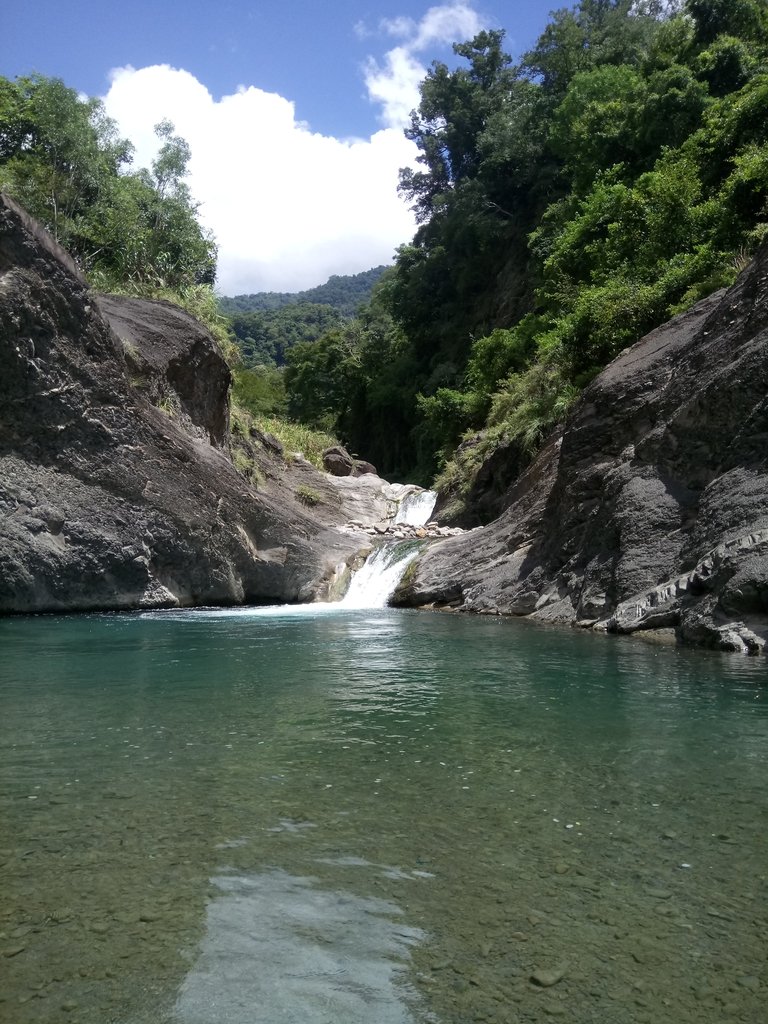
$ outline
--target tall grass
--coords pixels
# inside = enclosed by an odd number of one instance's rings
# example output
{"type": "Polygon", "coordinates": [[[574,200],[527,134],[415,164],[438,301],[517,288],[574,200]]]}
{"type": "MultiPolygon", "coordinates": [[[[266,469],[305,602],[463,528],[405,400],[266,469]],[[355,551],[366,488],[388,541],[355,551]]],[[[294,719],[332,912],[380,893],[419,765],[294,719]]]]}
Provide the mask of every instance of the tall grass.
{"type": "Polygon", "coordinates": [[[230,424],[234,442],[238,436],[249,437],[252,429],[271,435],[277,439],[283,447],[285,460],[290,462],[296,453],[303,455],[315,468],[322,469],[322,452],[327,448],[339,444],[338,439],[329,434],[277,416],[267,415],[254,415],[234,401],[231,407],[230,424]]]}

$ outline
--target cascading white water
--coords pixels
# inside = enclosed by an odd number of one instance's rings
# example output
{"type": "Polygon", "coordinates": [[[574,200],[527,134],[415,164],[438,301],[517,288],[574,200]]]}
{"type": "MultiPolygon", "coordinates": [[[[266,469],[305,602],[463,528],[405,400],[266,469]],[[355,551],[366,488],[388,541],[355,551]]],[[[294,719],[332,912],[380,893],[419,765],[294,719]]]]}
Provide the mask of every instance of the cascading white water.
{"type": "Polygon", "coordinates": [[[345,596],[336,603],[336,607],[359,609],[386,607],[388,599],[393,593],[409,565],[419,552],[419,547],[412,542],[385,543],[374,551],[368,558],[362,568],[355,573],[345,596]]]}
{"type": "Polygon", "coordinates": [[[394,521],[395,525],[423,526],[428,522],[433,511],[437,496],[436,492],[428,490],[421,490],[407,495],[400,503],[394,521]]]}

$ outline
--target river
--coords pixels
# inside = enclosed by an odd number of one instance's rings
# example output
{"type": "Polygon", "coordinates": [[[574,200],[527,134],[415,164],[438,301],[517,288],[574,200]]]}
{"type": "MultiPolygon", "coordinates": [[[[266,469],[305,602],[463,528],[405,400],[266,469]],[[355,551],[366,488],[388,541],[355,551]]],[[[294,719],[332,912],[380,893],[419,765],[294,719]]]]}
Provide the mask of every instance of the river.
{"type": "Polygon", "coordinates": [[[1,760],[0,1020],[12,1024],[65,1021],[71,1024],[446,1024],[568,1021],[572,1024],[669,1024],[762,1020],[766,1002],[768,715],[765,660],[685,650],[510,621],[423,612],[313,607],[4,619],[0,623],[1,760]]]}

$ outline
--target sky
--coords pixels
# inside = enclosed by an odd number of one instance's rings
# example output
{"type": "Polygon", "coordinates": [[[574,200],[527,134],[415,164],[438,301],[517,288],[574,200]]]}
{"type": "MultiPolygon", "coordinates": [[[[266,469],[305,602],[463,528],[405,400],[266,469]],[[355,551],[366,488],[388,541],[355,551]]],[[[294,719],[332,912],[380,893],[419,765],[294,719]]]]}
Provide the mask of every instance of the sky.
{"type": "Polygon", "coordinates": [[[134,167],[149,166],[158,146],[152,126],[169,118],[191,147],[189,183],[203,224],[212,230],[219,247],[218,292],[229,295],[269,290],[296,291],[322,283],[332,274],[352,274],[392,260],[397,246],[410,240],[416,227],[411,212],[397,194],[398,169],[415,164],[416,148],[402,135],[410,111],[419,104],[418,86],[433,60],[453,62],[451,44],[469,39],[483,28],[504,28],[506,50],[516,57],[536,41],[552,8],[570,5],[570,0],[451,0],[433,3],[410,0],[336,0],[328,5],[314,0],[185,0],[133,0],[129,6],[104,0],[18,0],[4,14],[0,45],[0,74],[10,78],[35,72],[62,80],[83,94],[101,97],[119,129],[135,146],[134,167]]]}

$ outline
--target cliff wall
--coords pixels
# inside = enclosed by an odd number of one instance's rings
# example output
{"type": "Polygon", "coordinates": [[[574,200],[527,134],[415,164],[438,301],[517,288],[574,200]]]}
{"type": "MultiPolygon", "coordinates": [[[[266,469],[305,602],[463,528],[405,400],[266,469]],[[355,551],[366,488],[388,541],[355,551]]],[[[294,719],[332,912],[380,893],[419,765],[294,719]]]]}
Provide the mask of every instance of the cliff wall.
{"type": "Polygon", "coordinates": [[[764,651],[768,634],[768,245],[764,247],[731,289],[712,295],[624,352],[587,388],[569,418],[507,492],[505,510],[494,523],[434,546],[422,557],[396,597],[402,605],[446,604],[474,612],[519,615],[623,632],[673,627],[680,640],[747,652],[764,651]]]}
{"type": "MultiPolygon", "coordinates": [[[[326,526],[296,499],[292,488],[276,473],[270,489],[256,489],[236,471],[229,456],[227,410],[229,371],[209,334],[189,315],[167,303],[92,294],[67,254],[9,198],[0,197],[0,612],[31,612],[250,602],[311,600],[338,564],[354,556],[366,540],[326,526]]],[[[303,479],[315,471],[303,466],[303,479]]]]}

